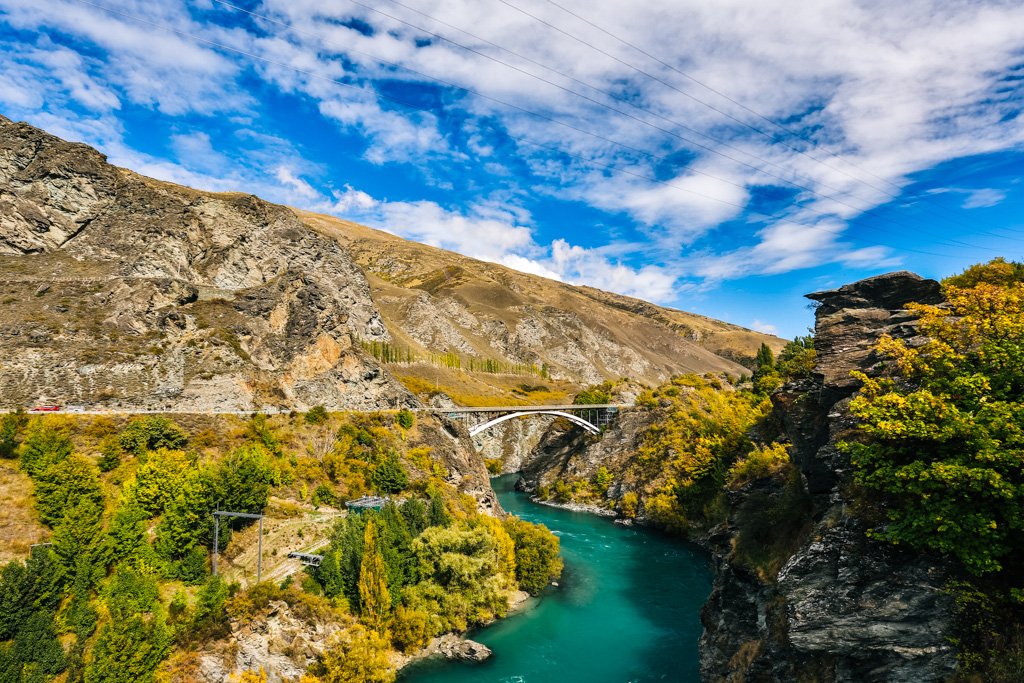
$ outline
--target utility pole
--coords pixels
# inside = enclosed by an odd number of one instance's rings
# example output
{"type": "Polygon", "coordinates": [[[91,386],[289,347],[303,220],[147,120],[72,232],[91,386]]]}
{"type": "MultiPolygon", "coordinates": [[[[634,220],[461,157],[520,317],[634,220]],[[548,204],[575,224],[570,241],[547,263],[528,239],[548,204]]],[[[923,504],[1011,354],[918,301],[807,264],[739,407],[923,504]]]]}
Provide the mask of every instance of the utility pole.
{"type": "Polygon", "coordinates": [[[221,511],[218,509],[213,513],[215,523],[214,544],[212,562],[213,575],[217,575],[217,563],[219,548],[219,519],[221,516],[230,517],[239,517],[258,520],[258,550],[257,573],[257,583],[261,582],[262,562],[262,547],[263,519],[264,515],[240,512],[221,511]]]}

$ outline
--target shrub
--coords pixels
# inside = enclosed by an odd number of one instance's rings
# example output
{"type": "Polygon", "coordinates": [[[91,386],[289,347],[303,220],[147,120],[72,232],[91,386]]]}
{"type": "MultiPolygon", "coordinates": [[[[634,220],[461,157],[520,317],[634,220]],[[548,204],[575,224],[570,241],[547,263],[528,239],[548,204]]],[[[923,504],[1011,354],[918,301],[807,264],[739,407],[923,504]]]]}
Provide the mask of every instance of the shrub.
{"type": "Polygon", "coordinates": [[[415,420],[415,416],[413,412],[407,409],[402,409],[397,412],[396,419],[397,423],[404,429],[409,430],[414,426],[415,420]]]}
{"type": "Polygon", "coordinates": [[[178,425],[168,418],[160,416],[133,417],[119,436],[119,441],[122,449],[126,452],[138,456],[142,456],[147,452],[163,448],[173,450],[183,449],[187,442],[187,435],[178,425]]]}
{"type": "Polygon", "coordinates": [[[309,424],[317,425],[325,423],[329,418],[328,413],[323,405],[316,405],[311,408],[304,416],[305,421],[309,424]]]}
{"type": "Polygon", "coordinates": [[[729,471],[727,485],[730,489],[736,489],[752,481],[774,475],[784,470],[790,463],[788,450],[784,444],[773,443],[765,447],[757,447],[742,458],[734,463],[729,471]]]}

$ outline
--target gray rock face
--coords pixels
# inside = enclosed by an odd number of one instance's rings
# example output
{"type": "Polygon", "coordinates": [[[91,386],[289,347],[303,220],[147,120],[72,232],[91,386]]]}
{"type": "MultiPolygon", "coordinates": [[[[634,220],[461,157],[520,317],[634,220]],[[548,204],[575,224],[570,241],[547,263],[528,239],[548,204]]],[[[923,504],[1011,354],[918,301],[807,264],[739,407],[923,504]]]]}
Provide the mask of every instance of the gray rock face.
{"type": "Polygon", "coordinates": [[[820,304],[816,312],[816,348],[818,355],[818,370],[822,375],[822,386],[830,390],[853,391],[857,382],[850,374],[851,370],[867,371],[878,361],[871,350],[883,334],[907,339],[915,335],[913,314],[904,310],[908,303],[939,304],[942,299],[939,283],[905,271],[878,276],[846,285],[837,289],[814,293],[806,296],[820,304]]]}
{"type": "Polygon", "coordinates": [[[856,425],[846,408],[856,385],[848,376],[853,369],[871,373],[878,362],[871,350],[882,334],[911,340],[917,335],[913,315],[900,307],[910,302],[939,303],[938,283],[907,273],[892,273],[810,296],[822,304],[817,312],[816,343],[819,353],[816,379],[786,387],[773,397],[775,413],[792,444],[793,459],[802,472],[814,506],[814,523],[805,541],[783,566],[775,583],[767,584],[730,562],[729,552],[736,530],[724,529],[710,541],[720,558],[713,593],[702,614],[705,630],[701,640],[702,677],[710,681],[917,681],[947,681],[955,670],[955,654],[948,640],[952,625],[949,598],[941,591],[950,570],[940,561],[868,540],[865,524],[848,510],[846,492],[851,476],[849,461],[836,446],[856,425]]]}
{"type": "Polygon", "coordinates": [[[415,404],[415,400],[355,344],[355,339],[388,339],[363,273],[336,241],[308,229],[291,210],[244,194],[205,193],[148,179],[108,164],[102,154],[84,145],[67,143],[30,126],[0,117],[0,348],[6,360],[0,368],[0,400],[7,408],[45,399],[93,406],[179,410],[249,410],[266,406],[303,409],[320,403],[330,408],[384,408],[415,404]]]}
{"type": "Polygon", "coordinates": [[[446,634],[431,641],[426,649],[428,653],[435,654],[450,660],[482,662],[492,656],[492,651],[486,646],[477,642],[451,634],[446,634]]]}

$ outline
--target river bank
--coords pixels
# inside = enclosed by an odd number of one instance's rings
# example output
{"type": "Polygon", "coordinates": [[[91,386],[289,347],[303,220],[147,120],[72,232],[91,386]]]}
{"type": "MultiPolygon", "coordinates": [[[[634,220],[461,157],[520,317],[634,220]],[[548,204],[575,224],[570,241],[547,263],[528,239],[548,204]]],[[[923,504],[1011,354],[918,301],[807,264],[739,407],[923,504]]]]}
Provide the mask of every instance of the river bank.
{"type": "Polygon", "coordinates": [[[696,547],[645,529],[614,524],[607,518],[535,503],[514,489],[516,475],[495,478],[492,482],[504,509],[527,520],[547,525],[561,539],[566,568],[561,581],[538,601],[530,601],[523,611],[468,635],[493,650],[493,657],[482,663],[430,661],[411,664],[400,677],[403,683],[498,683],[517,680],[526,683],[590,683],[594,681],[699,681],[697,643],[702,630],[699,612],[711,589],[710,557],[696,547]]]}

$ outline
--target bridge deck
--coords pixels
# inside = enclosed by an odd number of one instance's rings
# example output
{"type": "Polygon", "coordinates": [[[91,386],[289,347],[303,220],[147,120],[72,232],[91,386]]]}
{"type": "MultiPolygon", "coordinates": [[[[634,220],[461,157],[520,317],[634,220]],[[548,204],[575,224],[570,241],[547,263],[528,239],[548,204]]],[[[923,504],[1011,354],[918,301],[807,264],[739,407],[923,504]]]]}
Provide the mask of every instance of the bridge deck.
{"type": "Polygon", "coordinates": [[[523,412],[537,410],[562,410],[560,411],[595,409],[614,409],[633,408],[631,404],[589,404],[585,405],[571,404],[564,404],[560,405],[533,405],[472,407],[430,408],[423,409],[419,412],[438,414],[465,413],[510,412],[523,412]]]}

